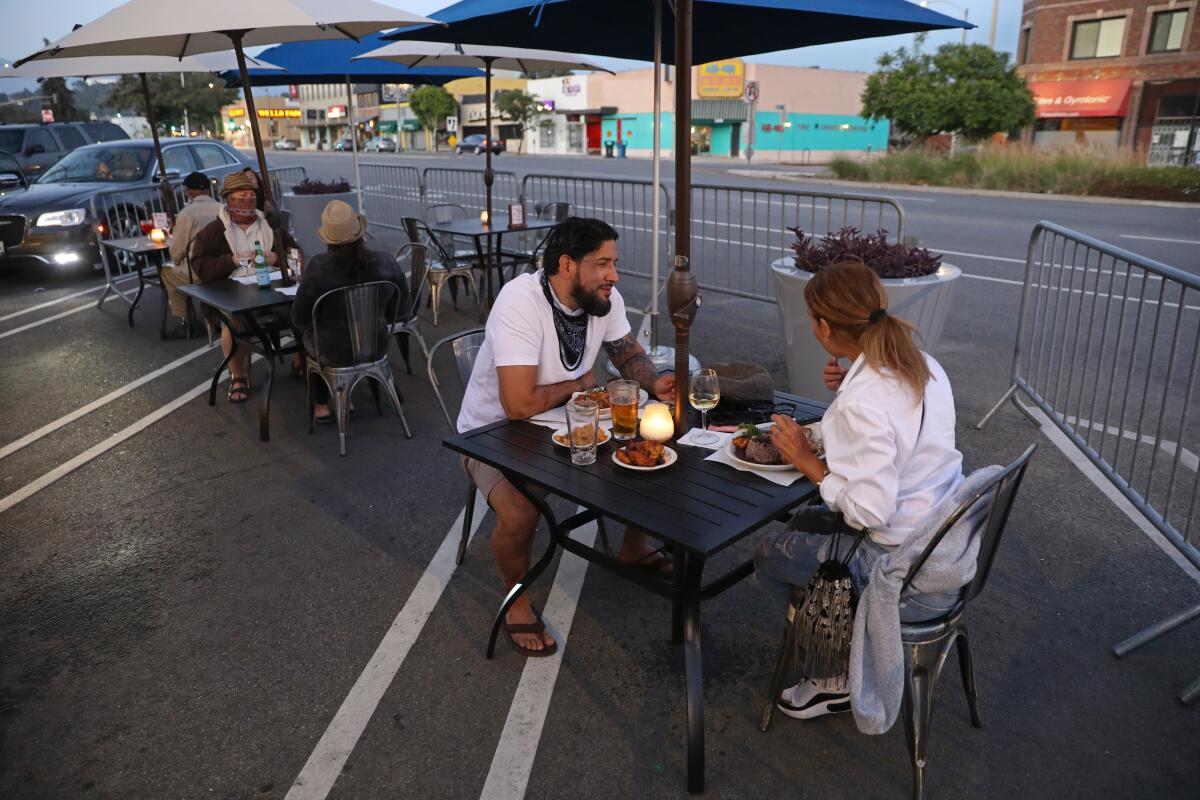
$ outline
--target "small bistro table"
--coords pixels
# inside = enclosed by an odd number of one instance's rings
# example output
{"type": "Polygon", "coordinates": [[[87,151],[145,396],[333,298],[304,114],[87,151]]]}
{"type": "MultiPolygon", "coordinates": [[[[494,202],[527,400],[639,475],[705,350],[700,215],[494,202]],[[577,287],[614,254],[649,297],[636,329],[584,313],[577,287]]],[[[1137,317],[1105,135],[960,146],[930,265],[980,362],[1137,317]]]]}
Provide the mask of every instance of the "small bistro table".
{"type": "MultiPolygon", "coordinates": [[[[497,468],[539,509],[550,527],[550,542],[545,552],[506,597],[496,615],[487,646],[487,657],[491,659],[505,614],[518,597],[544,572],[558,546],[672,601],[672,643],[684,645],[687,707],[688,792],[704,792],[705,772],[700,602],[714,597],[753,573],[753,561],[746,561],[706,584],[702,578],[707,559],[817,495],[817,489],[803,477],[786,488],[717,462],[704,460],[712,451],[668,442],[679,453],[677,463],[652,473],[624,469],[611,461],[615,445],[601,445],[594,465],[573,466],[568,450],[552,443],[550,429],[525,421],[503,421],[448,438],[445,447],[497,468]],[[660,579],[570,538],[571,531],[601,516],[643,528],[673,547],[674,575],[660,579]],[[586,510],[560,522],[536,486],[575,502],[586,510]]],[[[778,392],[776,403],[794,405],[794,417],[820,417],[825,404],[778,392]]]]}
{"type": "MultiPolygon", "coordinates": [[[[110,291],[116,294],[129,303],[128,324],[134,326],[133,316],[146,287],[145,262],[148,256],[160,254],[168,250],[167,242],[158,243],[145,236],[131,237],[106,240],[101,240],[101,244],[115,254],[121,252],[129,254],[137,265],[135,269],[138,279],[138,290],[131,299],[128,294],[117,288],[113,282],[106,258],[105,263],[107,281],[99,303],[103,303],[110,291]]],[[[157,277],[152,281],[162,287],[160,270],[165,266],[161,258],[154,266],[157,277]]],[[[166,339],[166,306],[164,306],[160,327],[160,337],[166,339]]]]}
{"type": "Polygon", "coordinates": [[[431,230],[438,233],[471,238],[474,243],[479,263],[484,265],[486,274],[487,298],[487,308],[491,306],[495,298],[491,266],[494,266],[502,284],[503,280],[502,268],[505,257],[511,258],[518,254],[512,251],[504,252],[502,248],[503,234],[537,230],[547,230],[557,225],[558,221],[533,218],[527,218],[524,226],[515,228],[508,227],[508,213],[494,213],[492,224],[486,225],[478,218],[468,218],[432,223],[428,223],[431,230]],[[486,245],[484,241],[489,235],[495,238],[492,265],[486,263],[486,245]]]}
{"type": "Polygon", "coordinates": [[[253,284],[245,285],[231,278],[222,280],[181,286],[180,291],[213,309],[224,324],[234,331],[234,347],[214,372],[209,392],[209,406],[215,405],[217,387],[221,374],[240,346],[247,346],[263,355],[267,370],[259,416],[261,442],[269,441],[269,408],[276,361],[278,357],[298,352],[300,345],[298,339],[286,346],[281,344],[280,333],[290,328],[290,307],[294,301],[294,295],[280,292],[283,285],[280,280],[273,281],[271,289],[261,289],[253,284]],[[242,325],[234,325],[234,317],[241,321],[242,325]]]}

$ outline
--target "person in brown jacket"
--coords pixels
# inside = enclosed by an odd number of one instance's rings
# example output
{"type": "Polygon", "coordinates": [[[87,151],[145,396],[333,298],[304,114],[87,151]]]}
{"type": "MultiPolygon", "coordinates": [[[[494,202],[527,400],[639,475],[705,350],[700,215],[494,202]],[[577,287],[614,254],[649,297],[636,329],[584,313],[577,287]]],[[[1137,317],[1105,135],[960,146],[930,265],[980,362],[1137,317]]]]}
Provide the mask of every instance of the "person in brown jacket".
{"type": "MultiPolygon", "coordinates": [[[[195,278],[201,283],[254,274],[253,259],[256,243],[261,247],[269,267],[277,266],[276,237],[282,236],[284,248],[300,248],[287,231],[271,227],[263,213],[257,209],[255,186],[245,172],[229,173],[223,181],[221,192],[223,203],[216,219],[197,233],[192,247],[191,264],[195,278]]],[[[249,348],[240,347],[229,362],[231,380],[227,397],[231,403],[242,403],[249,399],[249,348]]],[[[227,356],[234,348],[233,333],[227,328],[222,327],[222,347],[227,356]]]]}

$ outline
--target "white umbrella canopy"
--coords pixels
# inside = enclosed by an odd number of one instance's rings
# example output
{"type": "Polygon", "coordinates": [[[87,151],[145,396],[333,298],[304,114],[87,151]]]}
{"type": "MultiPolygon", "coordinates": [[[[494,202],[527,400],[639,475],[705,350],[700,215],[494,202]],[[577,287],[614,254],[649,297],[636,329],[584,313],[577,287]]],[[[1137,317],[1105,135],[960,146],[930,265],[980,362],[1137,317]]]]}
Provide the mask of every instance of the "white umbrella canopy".
{"type": "MultiPolygon", "coordinates": [[[[7,64],[0,71],[0,78],[19,78],[32,79],[76,77],[80,78],[117,75],[184,72],[191,73],[220,72],[237,68],[236,55],[231,51],[221,53],[210,53],[181,59],[169,56],[105,56],[70,58],[59,58],[27,62],[18,68],[7,64]]],[[[247,55],[248,66],[258,69],[279,70],[284,69],[247,55]]]]}

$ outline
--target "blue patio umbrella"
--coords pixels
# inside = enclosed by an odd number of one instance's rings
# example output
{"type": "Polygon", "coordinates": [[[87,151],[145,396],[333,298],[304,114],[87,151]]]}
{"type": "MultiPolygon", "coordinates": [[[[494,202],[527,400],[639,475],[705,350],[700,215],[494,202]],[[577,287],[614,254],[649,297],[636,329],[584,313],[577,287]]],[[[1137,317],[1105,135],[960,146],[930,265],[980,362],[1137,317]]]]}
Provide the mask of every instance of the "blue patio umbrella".
{"type": "MultiPolygon", "coordinates": [[[[482,69],[462,67],[431,67],[411,68],[391,62],[375,59],[353,59],[389,43],[382,40],[381,34],[373,33],[357,39],[313,40],[280,44],[263,51],[257,58],[282,69],[248,69],[247,74],[251,86],[346,83],[348,124],[352,129],[356,124],[351,83],[442,84],[454,79],[483,76],[482,69]],[[264,53],[271,53],[278,61],[266,59],[264,53]]],[[[359,213],[363,213],[361,178],[358,159],[357,138],[352,133],[351,137],[359,213]]],[[[238,70],[227,70],[219,74],[229,87],[242,87],[242,80],[238,70]]]]}

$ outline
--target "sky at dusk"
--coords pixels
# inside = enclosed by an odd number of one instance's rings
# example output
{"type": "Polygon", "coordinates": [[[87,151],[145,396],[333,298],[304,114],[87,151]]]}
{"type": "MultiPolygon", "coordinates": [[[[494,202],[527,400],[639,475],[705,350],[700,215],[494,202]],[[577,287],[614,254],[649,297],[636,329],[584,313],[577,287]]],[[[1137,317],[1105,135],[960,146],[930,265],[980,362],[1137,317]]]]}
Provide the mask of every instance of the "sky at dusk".
{"type": "MultiPolygon", "coordinates": [[[[0,58],[11,60],[22,57],[41,47],[43,36],[52,41],[69,33],[75,23],[87,23],[122,3],[117,0],[39,0],[35,2],[20,0],[0,0],[5,25],[0,26],[0,58]]],[[[907,35],[791,50],[751,57],[748,61],[851,70],[872,70],[878,54],[905,45],[911,45],[913,36],[907,35]]],[[[986,44],[992,11],[992,0],[931,0],[929,8],[951,16],[963,16],[963,8],[968,10],[969,20],[980,27],[968,32],[968,41],[986,44]]],[[[1021,8],[1020,0],[999,0],[996,47],[1011,53],[1015,48],[1021,8]]],[[[429,14],[450,4],[445,0],[379,0],[385,3],[417,14],[429,14]]],[[[961,30],[930,33],[927,48],[934,49],[942,43],[961,41],[961,30]]],[[[604,65],[616,70],[645,66],[639,62],[610,59],[597,59],[604,65]]],[[[588,54],[587,42],[557,43],[552,49],[588,54]]],[[[16,82],[0,81],[0,91],[16,87],[16,82]]]]}

